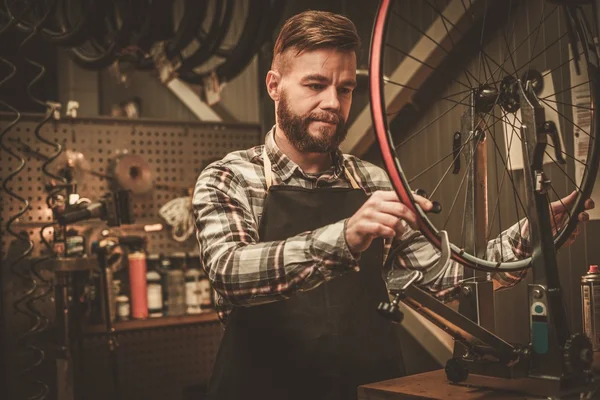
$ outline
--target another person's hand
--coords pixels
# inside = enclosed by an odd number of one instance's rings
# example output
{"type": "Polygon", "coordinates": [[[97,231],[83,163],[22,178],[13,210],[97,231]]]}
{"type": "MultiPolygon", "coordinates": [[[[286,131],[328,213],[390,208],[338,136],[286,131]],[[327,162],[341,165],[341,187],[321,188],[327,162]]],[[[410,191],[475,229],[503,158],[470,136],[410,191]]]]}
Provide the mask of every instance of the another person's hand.
{"type": "MultiPolygon", "coordinates": [[[[348,219],[346,227],[346,241],[350,250],[354,254],[358,254],[366,250],[374,239],[379,237],[390,238],[401,235],[403,231],[401,220],[406,221],[412,228],[417,229],[417,220],[415,214],[407,207],[401,203],[394,191],[376,191],[370,197],[356,213],[348,219]]],[[[429,211],[433,205],[428,199],[414,194],[414,199],[424,211],[429,211]]]]}
{"type": "MultiPolygon", "coordinates": [[[[575,190],[567,196],[550,204],[551,211],[550,212],[550,216],[553,234],[563,227],[569,218],[569,214],[567,211],[571,208],[575,201],[577,196],[577,191],[575,190]]],[[[578,224],[574,231],[567,240],[564,245],[565,246],[572,244],[580,233],[580,224],[578,224]]],[[[578,221],[584,223],[589,220],[589,214],[583,210],[578,216],[578,221]]],[[[589,210],[595,207],[593,200],[587,199],[584,204],[584,210],[589,210]]]]}

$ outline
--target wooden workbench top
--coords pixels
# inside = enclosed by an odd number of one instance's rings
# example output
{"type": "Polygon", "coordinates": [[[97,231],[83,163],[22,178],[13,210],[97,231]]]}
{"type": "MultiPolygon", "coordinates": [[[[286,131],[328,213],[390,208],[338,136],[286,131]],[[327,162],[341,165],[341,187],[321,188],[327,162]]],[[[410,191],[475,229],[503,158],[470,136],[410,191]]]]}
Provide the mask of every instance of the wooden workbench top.
{"type": "Polygon", "coordinates": [[[498,400],[502,399],[511,400],[533,400],[538,398],[501,391],[490,390],[450,384],[447,380],[444,371],[440,369],[435,371],[364,385],[358,388],[358,400],[373,400],[436,399],[445,400],[449,399],[456,400],[498,400]]]}

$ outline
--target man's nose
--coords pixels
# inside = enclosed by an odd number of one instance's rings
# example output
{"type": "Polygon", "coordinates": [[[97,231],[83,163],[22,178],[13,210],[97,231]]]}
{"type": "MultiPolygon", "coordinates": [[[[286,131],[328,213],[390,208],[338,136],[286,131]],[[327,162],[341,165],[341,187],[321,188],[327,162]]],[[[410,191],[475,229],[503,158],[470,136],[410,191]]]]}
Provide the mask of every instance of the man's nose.
{"type": "Polygon", "coordinates": [[[339,95],[336,88],[332,86],[323,92],[324,99],[322,101],[322,108],[327,110],[331,110],[340,111],[340,106],[339,95]]]}

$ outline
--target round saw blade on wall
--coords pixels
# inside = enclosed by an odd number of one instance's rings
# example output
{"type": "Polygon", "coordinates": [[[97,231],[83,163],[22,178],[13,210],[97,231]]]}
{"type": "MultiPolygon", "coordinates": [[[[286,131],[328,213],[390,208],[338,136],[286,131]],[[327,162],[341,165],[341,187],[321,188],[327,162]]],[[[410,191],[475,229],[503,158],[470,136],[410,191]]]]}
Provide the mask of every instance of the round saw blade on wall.
{"type": "Polygon", "coordinates": [[[139,155],[127,154],[116,157],[114,161],[113,175],[119,186],[124,189],[129,190],[134,194],[141,195],[150,192],[153,188],[153,177],[149,165],[145,159],[139,155]]]}

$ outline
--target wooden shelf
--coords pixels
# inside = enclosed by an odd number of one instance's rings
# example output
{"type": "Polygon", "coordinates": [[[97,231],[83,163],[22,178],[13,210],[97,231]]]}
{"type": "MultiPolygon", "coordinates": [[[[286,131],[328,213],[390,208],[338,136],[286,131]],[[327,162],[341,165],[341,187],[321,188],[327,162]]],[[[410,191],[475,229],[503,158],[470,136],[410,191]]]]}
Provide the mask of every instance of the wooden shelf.
{"type": "MultiPolygon", "coordinates": [[[[112,324],[117,333],[119,332],[144,329],[148,329],[199,323],[219,321],[217,313],[213,311],[199,314],[193,314],[178,316],[170,316],[142,319],[133,319],[126,321],[117,321],[112,324]]],[[[82,330],[84,334],[101,334],[106,332],[106,326],[103,324],[96,324],[84,326],[82,330]]]]}

